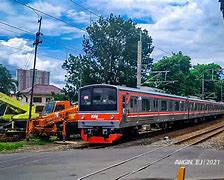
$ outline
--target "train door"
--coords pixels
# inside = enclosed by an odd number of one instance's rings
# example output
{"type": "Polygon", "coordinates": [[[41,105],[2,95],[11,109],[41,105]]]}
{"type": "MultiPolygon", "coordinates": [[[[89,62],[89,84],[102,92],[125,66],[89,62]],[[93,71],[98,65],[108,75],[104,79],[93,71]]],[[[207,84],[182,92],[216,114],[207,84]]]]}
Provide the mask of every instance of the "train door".
{"type": "Polygon", "coordinates": [[[154,119],[155,122],[158,122],[159,118],[159,103],[158,99],[153,99],[153,111],[155,112],[154,119]]]}
{"type": "Polygon", "coordinates": [[[173,121],[174,119],[174,102],[171,100],[169,100],[168,103],[168,112],[170,113],[169,117],[170,121],[173,121]]]}
{"type": "Polygon", "coordinates": [[[190,119],[190,113],[189,115],[190,112],[191,104],[187,98],[186,103],[186,109],[187,115],[187,119],[190,119]]]}
{"type": "Polygon", "coordinates": [[[127,98],[130,96],[123,95],[122,98],[122,122],[127,122],[127,120],[128,108],[127,110],[129,99],[131,98],[127,98]]]}

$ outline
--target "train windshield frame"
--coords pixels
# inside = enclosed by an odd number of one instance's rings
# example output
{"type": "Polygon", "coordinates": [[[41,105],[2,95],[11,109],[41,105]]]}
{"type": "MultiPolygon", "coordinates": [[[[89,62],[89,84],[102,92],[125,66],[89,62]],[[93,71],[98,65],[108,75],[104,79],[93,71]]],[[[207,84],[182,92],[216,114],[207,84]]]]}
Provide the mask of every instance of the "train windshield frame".
{"type": "Polygon", "coordinates": [[[91,87],[88,87],[80,89],[79,102],[79,110],[81,111],[85,111],[89,112],[89,111],[93,112],[98,111],[96,112],[107,111],[111,111],[113,112],[118,110],[118,107],[117,88],[113,87],[103,86],[95,86],[91,87]]]}

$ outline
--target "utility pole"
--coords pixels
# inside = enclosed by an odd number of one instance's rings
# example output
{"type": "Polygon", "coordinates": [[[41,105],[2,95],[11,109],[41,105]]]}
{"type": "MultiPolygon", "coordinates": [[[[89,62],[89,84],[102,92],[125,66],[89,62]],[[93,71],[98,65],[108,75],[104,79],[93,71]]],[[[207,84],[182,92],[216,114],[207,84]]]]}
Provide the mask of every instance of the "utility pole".
{"type": "MultiPolygon", "coordinates": [[[[31,93],[30,105],[29,112],[29,121],[31,118],[32,111],[33,101],[33,93],[34,85],[35,77],[36,61],[37,52],[37,48],[40,43],[42,43],[42,40],[40,40],[40,36],[43,34],[39,31],[41,30],[41,25],[42,17],[40,17],[39,21],[38,19],[39,27],[38,32],[36,34],[36,38],[33,44],[34,46],[35,44],[35,52],[34,57],[33,72],[32,80],[31,93]]],[[[27,124],[28,126],[28,123],[27,124]]]]}
{"type": "Polygon", "coordinates": [[[204,87],[205,83],[204,74],[203,72],[202,83],[202,99],[205,99],[204,87]]]}
{"type": "Polygon", "coordinates": [[[223,92],[222,83],[221,86],[221,103],[223,100],[223,92]]]}
{"type": "Polygon", "coordinates": [[[142,35],[140,31],[140,40],[138,41],[137,54],[138,52],[137,59],[137,88],[140,88],[141,86],[141,72],[142,58],[142,35]]]}

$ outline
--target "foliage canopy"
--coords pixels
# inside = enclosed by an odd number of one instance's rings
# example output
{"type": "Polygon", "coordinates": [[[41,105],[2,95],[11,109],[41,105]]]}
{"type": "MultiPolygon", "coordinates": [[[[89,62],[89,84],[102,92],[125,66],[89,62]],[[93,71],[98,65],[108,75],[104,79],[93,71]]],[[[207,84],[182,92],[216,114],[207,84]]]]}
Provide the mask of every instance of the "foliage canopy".
{"type": "Polygon", "coordinates": [[[118,85],[126,85],[132,87],[136,86],[137,58],[137,44],[141,31],[143,43],[142,59],[143,81],[146,77],[145,73],[150,69],[152,62],[150,55],[153,50],[152,43],[152,38],[149,36],[147,31],[136,27],[136,24],[130,19],[126,20],[119,16],[115,16],[112,14],[107,18],[100,17],[98,21],[87,27],[88,36],[84,36],[83,45],[84,54],[77,56],[70,55],[68,59],[64,63],[62,67],[67,71],[66,79],[67,83],[65,88],[70,94],[74,93],[77,97],[77,91],[80,86],[97,83],[106,83],[118,85]]]}
{"type": "Polygon", "coordinates": [[[11,91],[12,92],[14,93],[16,92],[17,80],[16,82],[13,78],[12,80],[12,77],[9,71],[1,64],[0,65],[0,92],[4,93],[5,94],[9,95],[11,91]]]}

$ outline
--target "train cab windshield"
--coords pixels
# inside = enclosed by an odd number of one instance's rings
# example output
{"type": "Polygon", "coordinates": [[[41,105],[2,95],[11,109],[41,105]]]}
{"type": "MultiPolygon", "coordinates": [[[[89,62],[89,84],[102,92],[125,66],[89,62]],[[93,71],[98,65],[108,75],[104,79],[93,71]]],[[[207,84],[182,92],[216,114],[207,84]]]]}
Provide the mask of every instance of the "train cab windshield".
{"type": "Polygon", "coordinates": [[[117,111],[117,92],[116,88],[110,87],[89,87],[80,90],[80,111],[117,111]]]}

